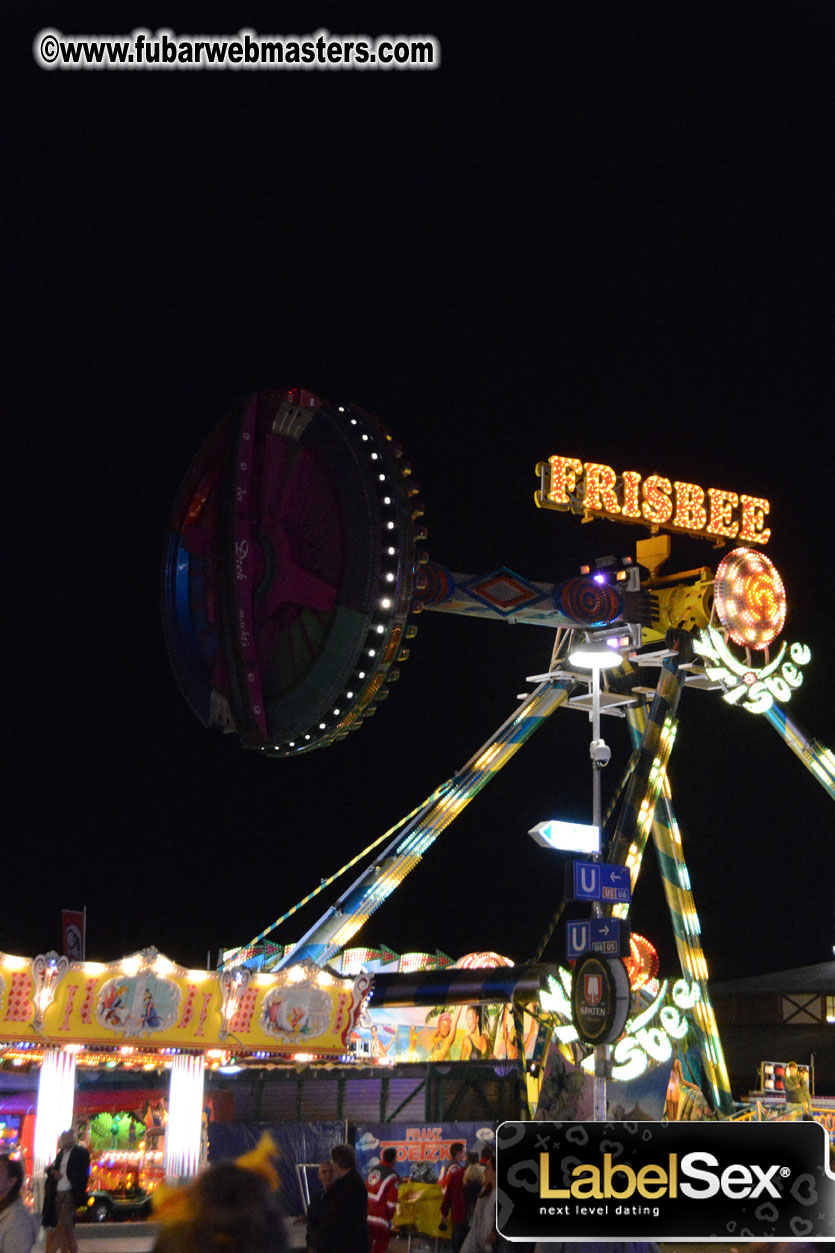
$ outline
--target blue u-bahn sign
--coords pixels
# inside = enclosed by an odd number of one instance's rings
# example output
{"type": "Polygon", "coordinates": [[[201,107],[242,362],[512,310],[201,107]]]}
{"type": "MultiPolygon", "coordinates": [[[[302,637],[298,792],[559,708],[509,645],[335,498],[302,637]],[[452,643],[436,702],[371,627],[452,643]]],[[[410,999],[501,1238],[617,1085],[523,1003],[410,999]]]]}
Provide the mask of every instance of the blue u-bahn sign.
{"type": "Polygon", "coordinates": [[[594,918],[590,919],[569,921],[566,924],[566,956],[568,961],[574,961],[584,955],[592,952],[609,956],[625,956],[629,954],[630,926],[620,919],[608,918],[594,918]]]}
{"type": "Polygon", "coordinates": [[[597,901],[610,904],[627,903],[631,902],[631,879],[629,869],[625,866],[602,862],[591,862],[574,860],[572,864],[571,881],[568,892],[574,900],[597,901]]]}

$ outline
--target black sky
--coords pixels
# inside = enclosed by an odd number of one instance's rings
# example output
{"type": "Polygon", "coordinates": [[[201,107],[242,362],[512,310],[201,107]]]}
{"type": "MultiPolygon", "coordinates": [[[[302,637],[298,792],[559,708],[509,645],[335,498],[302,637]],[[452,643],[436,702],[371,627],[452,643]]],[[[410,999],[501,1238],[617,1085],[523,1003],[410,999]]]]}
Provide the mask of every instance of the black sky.
{"type": "MultiPolygon", "coordinates": [[[[167,663],[160,624],[160,572],[169,510],[191,457],[237,396],[259,387],[300,385],[373,411],[401,440],[423,490],[432,559],[473,574],[505,564],[536,580],[565,579],[590,557],[631,552],[641,532],[534,509],[535,462],[558,452],[771,498],[771,555],[788,586],[788,637],[809,643],[814,657],[789,712],[824,743],[835,746],[832,547],[833,275],[832,6],[595,5],[524,11],[497,6],[369,5],[105,5],[36,0],[4,20],[6,188],[6,538],[4,558],[5,859],[0,949],[30,954],[60,945],[60,908],[88,906],[89,956],[108,960],[151,943],[188,966],[255,934],[459,769],[513,709],[526,677],[548,666],[550,633],[423,614],[410,659],[388,702],[358,736],[296,761],[263,760],[202,729],[183,702],[167,663]],[[223,34],[248,25],[261,32],[435,33],[444,58],[437,72],[46,73],[31,59],[39,29],[126,34],[138,26],[223,34]]],[[[723,978],[830,959],[833,941],[833,803],[762,721],[724,706],[718,696],[687,691],[670,775],[711,971],[723,978]]],[[[520,961],[530,956],[560,894],[560,868],[525,833],[547,813],[587,819],[591,803],[585,720],[561,711],[474,802],[364,933],[396,950],[495,948],[520,961]]],[[[676,959],[651,855],[637,892],[633,926],[656,941],[666,970],[676,959]]],[[[707,544],[674,540],[678,569],[716,561],[707,544]]],[[[621,723],[604,729],[622,766],[628,750],[621,723]]],[[[287,942],[317,915],[308,912],[275,935],[287,942]]],[[[620,774],[614,762],[603,780],[608,795],[620,774]]]]}

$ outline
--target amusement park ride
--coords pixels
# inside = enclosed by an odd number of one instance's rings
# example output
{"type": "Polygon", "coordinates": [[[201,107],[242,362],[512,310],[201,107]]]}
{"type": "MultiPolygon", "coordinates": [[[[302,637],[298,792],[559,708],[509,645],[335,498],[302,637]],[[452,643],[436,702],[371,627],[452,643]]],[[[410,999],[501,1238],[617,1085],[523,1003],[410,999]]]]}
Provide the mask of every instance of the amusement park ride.
{"type": "MultiPolygon", "coordinates": [[[[296,944],[276,958],[274,969],[306,961],[322,968],[344,948],[463,809],[558,707],[593,710],[592,677],[569,659],[579,643],[608,646],[621,658],[596,696],[604,713],[624,719],[633,749],[604,822],[606,861],[627,868],[634,891],[649,838],[655,843],[682,973],[697,993],[691,1010],[713,1108],[724,1114],[732,1108],[728,1077],[710,999],[699,925],[667,774],[683,687],[719,692],[725,702],[764,717],[834,800],[835,756],[795,725],[785,709],[811,655],[805,645],[780,640],[787,602],[779,573],[766,556],[768,500],[556,455],[538,465],[537,506],[638,525],[650,533],[637,544],[637,560],[606,558],[555,585],[536,583],[503,567],[477,577],[452,572],[427,558],[419,490],[400,448],[378,421],[354,405],[333,406],[299,389],[252,395],[214,430],[185,477],[174,511],[165,572],[166,637],[172,664],[186,700],[202,724],[237,734],[243,746],[269,756],[292,757],[341,740],[376,712],[409,652],[414,615],[424,610],[535,624],[556,631],[550,667],[495,734],[418,808],[351,860],[338,875],[368,858],[369,864],[296,944]],[[699,536],[732,547],[717,566],[660,574],[670,554],[669,531],[699,536]]],[[[336,880],[335,874],[228,959],[227,967],[336,880]]],[[[624,918],[629,905],[609,904],[602,913],[624,918]]]]}

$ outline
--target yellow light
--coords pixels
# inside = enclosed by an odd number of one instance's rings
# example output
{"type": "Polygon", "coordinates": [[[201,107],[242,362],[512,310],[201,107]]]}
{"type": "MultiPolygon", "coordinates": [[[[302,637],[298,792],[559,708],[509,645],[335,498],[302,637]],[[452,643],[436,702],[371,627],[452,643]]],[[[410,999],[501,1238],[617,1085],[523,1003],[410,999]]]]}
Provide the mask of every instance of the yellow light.
{"type": "Polygon", "coordinates": [[[617,479],[616,471],[607,465],[596,463],[585,463],[585,483],[584,504],[585,508],[594,511],[601,511],[612,514],[620,514],[620,508],[615,491],[617,479]]]}
{"type": "Polygon", "coordinates": [[[153,968],[154,972],[162,977],[172,974],[175,970],[175,965],[168,959],[160,954],[153,963],[153,968]]]}
{"type": "Polygon", "coordinates": [[[673,512],[673,506],[671,498],[672,490],[672,485],[669,479],[658,475],[649,475],[644,484],[644,503],[642,507],[643,517],[649,522],[656,525],[663,525],[669,521],[673,512]]]}
{"type": "Polygon", "coordinates": [[[98,976],[104,973],[108,969],[104,964],[90,961],[85,961],[82,966],[83,973],[93,976],[98,976]]]}
{"type": "Polygon", "coordinates": [[[129,976],[133,976],[137,974],[140,968],[141,962],[141,958],[137,955],[123,959],[121,963],[121,970],[129,976]]]}
{"type": "Polygon", "coordinates": [[[704,490],[698,485],[680,481],[674,483],[676,507],[673,525],[687,530],[698,531],[703,530],[707,523],[707,514],[703,506],[704,496],[704,490]]]}
{"type": "Polygon", "coordinates": [[[14,971],[21,970],[28,966],[31,962],[27,958],[8,955],[3,956],[2,964],[7,970],[14,971]]]}
{"type": "Polygon", "coordinates": [[[641,516],[641,510],[639,496],[639,488],[642,476],[636,471],[625,471],[622,476],[623,482],[623,494],[622,517],[639,520],[641,516]]]}
{"type": "MultiPolygon", "coordinates": [[[[493,744],[480,756],[474,764],[474,769],[479,770],[485,769],[490,762],[495,758],[499,751],[499,745],[493,744]]],[[[451,804],[456,802],[450,797],[445,803],[451,804]]]]}
{"type": "Polygon", "coordinates": [[[739,539],[745,542],[753,542],[765,544],[770,537],[771,531],[763,528],[764,516],[770,512],[770,503],[767,499],[750,497],[743,494],[740,498],[741,510],[741,522],[739,532],[739,539]]]}
{"type": "Polygon", "coordinates": [[[732,513],[739,503],[738,494],[721,489],[709,488],[708,493],[710,504],[710,515],[706,529],[709,534],[731,538],[735,538],[739,529],[739,524],[732,521],[732,513]]]}
{"type": "Polygon", "coordinates": [[[559,505],[567,505],[569,501],[569,496],[576,488],[577,478],[583,474],[583,463],[575,458],[553,456],[549,458],[550,474],[550,485],[547,497],[553,503],[559,505]]]}

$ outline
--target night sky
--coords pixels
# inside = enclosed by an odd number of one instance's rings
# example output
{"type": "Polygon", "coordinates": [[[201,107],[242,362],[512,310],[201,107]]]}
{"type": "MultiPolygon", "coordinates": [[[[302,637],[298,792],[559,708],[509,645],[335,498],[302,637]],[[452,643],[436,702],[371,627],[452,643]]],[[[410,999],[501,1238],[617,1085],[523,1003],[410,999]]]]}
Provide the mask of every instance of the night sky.
{"type": "MultiPolygon", "coordinates": [[[[833,306],[833,14],[831,5],[582,5],[525,11],[496,6],[286,4],[206,6],[32,0],[5,17],[6,540],[3,546],[4,857],[0,950],[28,955],[61,946],[60,909],[88,907],[88,957],[107,961],[151,944],[189,967],[251,938],[456,772],[514,710],[526,677],[548,668],[551,631],[423,614],[402,678],[372,721],[349,740],[293,761],[267,760],[200,726],[182,699],[166,657],[161,624],[161,570],[170,508],[193,455],[236,398],[258,388],[300,386],[374,412],[400,439],[422,489],[430,557],[454,570],[480,574],[503,564],[537,581],[560,581],[595,556],[632,554],[641,530],[535,509],[535,464],[555,452],[771,499],[768,552],[783,576],[790,604],[786,635],[812,647],[806,681],[788,711],[807,731],[835,747],[832,524],[833,306]],[[230,34],[247,25],[262,33],[434,33],[444,60],[436,72],[43,72],[30,55],[39,29],[127,34],[135,27],[230,34]]],[[[670,777],[711,974],[722,979],[829,960],[835,940],[832,801],[766,724],[709,693],[685,690],[670,777]]],[[[526,831],[546,815],[591,821],[587,718],[559,710],[445,834],[355,941],[460,955],[482,947],[529,959],[563,891],[560,858],[534,845],[526,831]]],[[[677,964],[653,853],[646,854],[632,925],[657,943],[665,973],[677,964]]],[[[715,563],[721,555],[706,542],[675,538],[668,571],[715,563]]],[[[629,755],[624,722],[604,720],[614,760],[602,778],[606,803],[629,755]]],[[[335,888],[272,937],[294,940],[335,897],[335,888]]]]}

